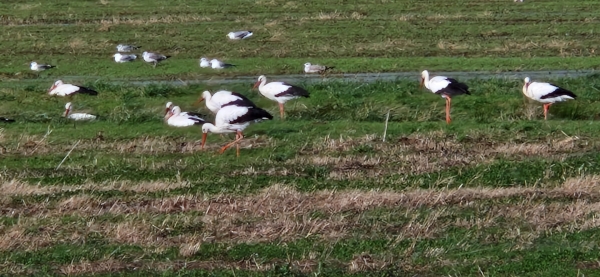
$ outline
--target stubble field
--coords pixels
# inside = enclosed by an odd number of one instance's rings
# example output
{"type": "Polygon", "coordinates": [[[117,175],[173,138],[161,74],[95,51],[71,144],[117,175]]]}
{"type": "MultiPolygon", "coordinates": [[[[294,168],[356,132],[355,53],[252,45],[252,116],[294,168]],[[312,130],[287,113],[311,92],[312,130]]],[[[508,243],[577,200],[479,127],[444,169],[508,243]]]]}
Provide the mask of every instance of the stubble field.
{"type": "Polygon", "coordinates": [[[127,80],[201,79],[246,75],[300,73],[302,63],[309,61],[336,65],[336,72],[381,72],[431,70],[496,70],[595,69],[597,17],[587,1],[533,1],[517,4],[510,1],[378,1],[255,1],[249,2],[175,1],[169,6],[157,1],[25,1],[0,5],[4,27],[9,36],[0,37],[3,84],[0,88],[0,115],[16,119],[16,123],[0,125],[0,269],[5,275],[209,276],[598,276],[600,182],[598,76],[551,80],[577,93],[577,100],[551,106],[549,120],[544,122],[541,105],[526,100],[521,93],[522,79],[465,80],[473,95],[453,98],[453,124],[444,123],[444,100],[418,87],[418,79],[366,83],[334,81],[296,83],[311,92],[310,98],[288,103],[286,121],[279,120],[276,104],[260,96],[248,83],[135,86],[127,80]],[[274,120],[249,126],[239,159],[231,149],[221,155],[216,152],[233,137],[210,135],[206,150],[200,151],[200,128],[172,129],[161,122],[167,100],[213,118],[205,107],[192,105],[203,90],[237,90],[276,116],[274,120]],[[61,78],[99,90],[98,97],[80,95],[73,97],[74,109],[99,115],[95,122],[75,123],[61,117],[66,100],[45,95],[53,80],[61,78]],[[142,62],[115,65],[111,59],[116,43],[132,42],[174,56],[154,69],[142,62]],[[203,55],[221,57],[240,65],[235,70],[218,72],[198,68],[197,59],[203,55]],[[228,31],[248,28],[257,32],[252,39],[234,43],[224,39],[228,31]],[[26,71],[31,59],[58,64],[58,69],[36,74],[26,71]],[[389,122],[384,141],[384,122],[389,111],[389,122]]]}

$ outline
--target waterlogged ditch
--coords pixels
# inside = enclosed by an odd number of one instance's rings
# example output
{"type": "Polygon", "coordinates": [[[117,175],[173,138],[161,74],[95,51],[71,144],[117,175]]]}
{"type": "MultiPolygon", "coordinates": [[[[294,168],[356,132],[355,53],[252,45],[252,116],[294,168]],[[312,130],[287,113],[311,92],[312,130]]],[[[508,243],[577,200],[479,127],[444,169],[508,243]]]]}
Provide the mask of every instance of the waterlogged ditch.
{"type": "MultiPolygon", "coordinates": [[[[480,79],[485,80],[490,79],[521,80],[526,77],[543,80],[549,79],[566,78],[576,78],[583,77],[599,73],[599,71],[593,70],[553,70],[531,71],[509,71],[505,72],[475,71],[470,72],[466,71],[431,72],[432,76],[448,76],[460,80],[480,79]]],[[[208,76],[204,79],[175,79],[169,80],[154,78],[156,79],[129,79],[109,78],[98,76],[64,76],[59,78],[64,81],[75,82],[82,82],[99,81],[106,82],[110,84],[124,84],[141,86],[152,85],[160,85],[183,86],[193,84],[221,85],[226,84],[254,83],[258,76],[245,76],[223,77],[208,76]]],[[[384,73],[352,73],[317,75],[299,74],[277,75],[268,75],[269,80],[274,80],[292,83],[315,83],[327,81],[340,81],[368,83],[382,81],[411,80],[418,80],[420,77],[420,72],[388,72],[384,73]]],[[[54,82],[56,78],[43,78],[37,79],[6,80],[4,84],[9,85],[17,86],[45,84],[54,82]]]]}

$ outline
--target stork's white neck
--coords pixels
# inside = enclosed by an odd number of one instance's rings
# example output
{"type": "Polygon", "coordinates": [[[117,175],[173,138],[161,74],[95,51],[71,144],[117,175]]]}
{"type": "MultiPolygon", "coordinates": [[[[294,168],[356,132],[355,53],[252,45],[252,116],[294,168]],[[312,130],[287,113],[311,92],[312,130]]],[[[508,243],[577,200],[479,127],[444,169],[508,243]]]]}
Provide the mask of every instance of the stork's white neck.
{"type": "Polygon", "coordinates": [[[428,70],[427,72],[426,70],[422,72],[422,77],[424,81],[423,82],[425,87],[429,89],[429,84],[430,80],[428,70]]]}
{"type": "Polygon", "coordinates": [[[202,95],[202,96],[207,102],[211,100],[212,96],[210,92],[208,91],[204,91],[202,95]]]}
{"type": "Polygon", "coordinates": [[[266,78],[261,78],[259,86],[259,88],[264,87],[262,86],[266,85],[266,78]]]}
{"type": "Polygon", "coordinates": [[[218,127],[211,123],[206,123],[202,125],[202,131],[205,133],[209,132],[216,133],[226,133],[226,131],[218,127]]]}

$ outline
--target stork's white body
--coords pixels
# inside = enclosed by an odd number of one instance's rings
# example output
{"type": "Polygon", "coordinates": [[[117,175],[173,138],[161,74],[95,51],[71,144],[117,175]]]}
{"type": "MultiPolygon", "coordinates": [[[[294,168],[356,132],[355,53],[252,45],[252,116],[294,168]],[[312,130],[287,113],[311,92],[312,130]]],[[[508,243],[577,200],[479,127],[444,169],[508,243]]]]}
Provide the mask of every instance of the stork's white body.
{"type": "Polygon", "coordinates": [[[229,91],[221,90],[211,95],[209,91],[204,91],[199,101],[206,100],[206,107],[214,113],[217,114],[220,109],[224,106],[234,104],[238,106],[252,107],[256,105],[240,94],[229,91]]]}
{"type": "Polygon", "coordinates": [[[451,109],[451,98],[457,95],[466,94],[471,94],[468,90],[468,85],[461,83],[454,79],[443,76],[437,76],[430,79],[428,71],[424,70],[421,75],[421,84],[423,85],[433,93],[437,94],[446,99],[446,120],[447,124],[451,123],[450,111],[451,109]]]}
{"type": "Polygon", "coordinates": [[[49,96],[50,95],[63,96],[71,96],[76,93],[84,93],[92,95],[97,95],[97,92],[93,90],[87,88],[74,85],[70,84],[66,84],[61,81],[62,80],[57,80],[53,85],[48,91],[49,96]]]}
{"type": "Polygon", "coordinates": [[[71,119],[77,121],[82,121],[93,120],[97,118],[97,116],[95,115],[84,113],[71,113],[72,108],[72,104],[73,103],[69,102],[65,105],[65,110],[64,115],[66,118],[71,119]]]}
{"type": "Polygon", "coordinates": [[[543,103],[550,103],[561,102],[569,100],[576,99],[573,97],[565,93],[563,94],[558,94],[553,97],[547,97],[560,90],[561,88],[550,83],[534,82],[529,81],[527,78],[523,87],[523,91],[524,95],[533,100],[543,103]]]}
{"type": "Polygon", "coordinates": [[[207,135],[208,132],[217,133],[236,133],[236,139],[232,142],[222,147],[220,152],[222,153],[229,147],[236,143],[237,153],[239,157],[239,143],[243,138],[243,130],[249,126],[251,122],[256,122],[274,118],[269,113],[262,109],[257,107],[247,107],[232,105],[221,107],[221,109],[217,112],[215,119],[215,124],[209,123],[205,123],[202,127],[203,136],[202,139],[202,149],[206,141],[207,135]]]}
{"type": "Polygon", "coordinates": [[[535,82],[531,82],[530,78],[526,77],[524,80],[523,92],[526,97],[544,104],[543,106],[544,110],[544,117],[546,121],[550,105],[551,105],[557,102],[561,102],[573,99],[577,97],[574,93],[570,91],[549,83],[535,82]]]}
{"type": "Polygon", "coordinates": [[[190,114],[186,112],[181,112],[181,108],[177,106],[173,106],[170,110],[165,117],[166,122],[169,126],[180,127],[186,127],[196,125],[204,124],[205,120],[195,115],[190,114]]]}
{"type": "Polygon", "coordinates": [[[301,97],[309,97],[309,92],[299,87],[288,84],[284,82],[273,82],[267,83],[265,75],[261,75],[258,79],[254,86],[254,88],[258,87],[260,93],[267,98],[279,103],[280,116],[283,120],[284,116],[284,103],[290,100],[295,99],[301,97]]]}

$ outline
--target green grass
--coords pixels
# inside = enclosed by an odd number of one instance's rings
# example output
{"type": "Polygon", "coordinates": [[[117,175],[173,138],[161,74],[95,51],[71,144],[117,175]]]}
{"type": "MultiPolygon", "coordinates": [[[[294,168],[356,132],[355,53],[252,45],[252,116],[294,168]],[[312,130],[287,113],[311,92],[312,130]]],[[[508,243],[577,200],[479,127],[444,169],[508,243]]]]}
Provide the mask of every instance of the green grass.
{"type": "Polygon", "coordinates": [[[545,122],[541,105],[524,99],[521,79],[465,79],[473,95],[453,97],[452,124],[445,124],[444,99],[418,87],[418,79],[360,83],[335,80],[295,82],[311,92],[311,97],[286,103],[286,121],[279,120],[277,105],[251,89],[251,83],[205,84],[186,81],[264,74],[299,74],[304,61],[334,65],[336,73],[419,71],[516,71],[596,69],[597,20],[592,1],[365,1],[169,1],[59,1],[44,2],[22,1],[0,5],[0,17],[5,35],[0,38],[0,79],[0,116],[16,119],[16,124],[0,124],[0,275],[194,276],[599,276],[597,221],[600,177],[598,75],[548,80],[578,94],[577,100],[554,104],[545,122]],[[201,112],[211,122],[215,117],[203,106],[193,106],[203,90],[237,90],[274,115],[275,119],[251,125],[245,132],[240,158],[232,148],[220,155],[216,151],[233,137],[209,134],[206,150],[200,150],[201,128],[171,128],[162,123],[165,103],[171,100],[185,111],[201,112]],[[50,97],[44,93],[56,78],[95,88],[99,96],[75,95],[73,110],[99,114],[97,121],[74,123],[62,117],[66,99],[50,97]],[[117,43],[133,43],[174,56],[154,69],[142,62],[115,64],[111,57],[117,43]],[[197,59],[202,56],[221,57],[239,66],[220,72],[198,68],[197,59]],[[256,36],[238,43],[226,40],[226,32],[251,28],[256,36]],[[31,60],[57,64],[59,68],[37,74],[26,70],[31,60]],[[135,81],[172,80],[176,83],[135,85],[135,81]],[[384,142],[383,136],[388,112],[390,117],[384,142]]]}
{"type": "MultiPolygon", "coordinates": [[[[275,275],[379,275],[384,274],[465,275],[493,275],[560,276],[582,273],[594,277],[597,243],[594,234],[596,209],[578,205],[599,199],[596,189],[600,172],[597,138],[600,107],[595,103],[598,80],[593,76],[553,81],[578,93],[578,100],[552,105],[548,122],[543,120],[541,105],[523,100],[519,82],[495,80],[468,81],[473,93],[453,100],[453,124],[444,123],[443,99],[419,89],[414,81],[379,82],[360,84],[334,81],[301,85],[311,92],[310,98],[288,103],[286,121],[276,119],[249,126],[239,159],[231,149],[219,156],[215,151],[231,138],[209,135],[208,150],[199,151],[200,128],[170,128],[161,123],[165,102],[173,101],[187,110],[201,111],[212,119],[205,108],[191,105],[203,90],[221,88],[201,85],[177,86],[154,85],[140,87],[99,82],[88,84],[101,92],[95,97],[80,95],[74,98],[75,110],[87,110],[101,115],[98,121],[75,124],[61,117],[64,100],[40,95],[43,86],[1,89],[3,115],[15,118],[18,123],[5,125],[0,133],[2,156],[0,167],[4,191],[0,254],[8,274],[158,274],[275,275]],[[358,196],[338,200],[322,198],[319,193],[343,198],[353,190],[358,196]],[[387,111],[391,113],[385,142],[381,142],[387,111]],[[361,207],[359,203],[383,201],[387,196],[397,200],[361,207]],[[78,140],[78,144],[58,170],[58,164],[78,140]],[[365,201],[372,192],[384,194],[365,201]]],[[[228,87],[244,94],[275,115],[278,107],[240,83],[228,87]]]]}
{"type": "Polygon", "coordinates": [[[0,38],[2,71],[4,79],[54,78],[64,76],[96,76],[100,78],[129,78],[194,79],[220,76],[301,73],[303,64],[307,61],[335,66],[337,73],[417,71],[424,69],[465,71],[484,70],[504,70],[596,69],[598,61],[595,55],[599,43],[596,13],[588,7],[594,1],[536,1],[522,4],[509,1],[456,1],[451,4],[440,1],[381,1],[377,3],[365,0],[349,2],[321,1],[234,1],[224,5],[219,1],[179,1],[166,3],[162,1],[59,1],[48,2],[23,1],[0,5],[0,12],[6,35],[0,38]],[[115,64],[111,57],[118,43],[133,43],[143,46],[143,50],[158,51],[174,56],[156,69],[139,61],[126,64],[115,64]],[[203,56],[222,58],[239,66],[219,72],[199,68],[198,59],[203,56]],[[32,60],[55,64],[59,67],[47,73],[31,74],[26,67],[32,60]],[[242,41],[229,41],[225,36],[230,30],[250,29],[256,32],[252,38],[242,41]]]}

